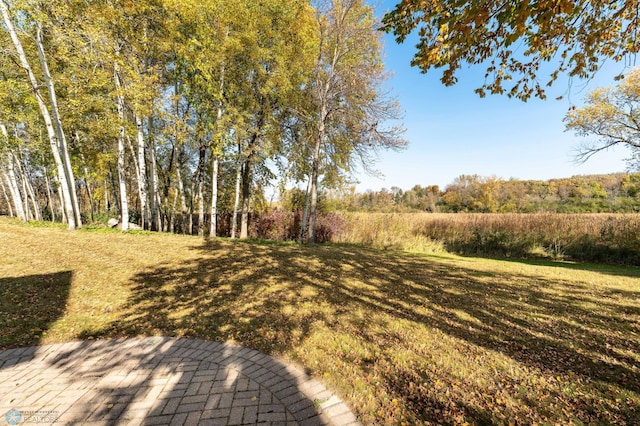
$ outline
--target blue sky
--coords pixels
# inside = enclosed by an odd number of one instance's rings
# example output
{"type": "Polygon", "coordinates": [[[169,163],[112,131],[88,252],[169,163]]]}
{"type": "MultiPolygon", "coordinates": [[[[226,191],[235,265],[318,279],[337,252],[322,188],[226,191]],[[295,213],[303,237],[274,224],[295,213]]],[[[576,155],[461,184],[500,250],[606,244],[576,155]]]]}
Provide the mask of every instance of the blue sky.
{"type": "MultiPolygon", "coordinates": [[[[584,164],[576,164],[573,160],[573,152],[579,143],[586,140],[565,131],[563,119],[568,108],[574,105],[580,107],[586,94],[597,87],[616,85],[612,77],[622,71],[621,65],[615,64],[605,68],[591,81],[574,80],[571,84],[567,79],[560,80],[547,92],[548,100],[531,99],[527,102],[496,95],[480,98],[472,91],[483,83],[484,68],[480,66],[463,69],[458,73],[459,83],[451,87],[444,87],[440,82],[440,70],[432,70],[426,75],[409,65],[415,51],[416,38],[409,39],[402,45],[397,45],[392,36],[385,35],[385,61],[388,71],[393,73],[387,84],[397,96],[405,113],[404,125],[407,130],[405,136],[410,146],[402,152],[381,152],[375,167],[384,174],[383,178],[372,177],[358,172],[355,177],[360,183],[356,186],[359,192],[395,186],[406,189],[418,184],[425,186],[435,184],[443,188],[461,174],[495,175],[505,179],[546,179],[579,175],[621,172],[625,170],[625,159],[629,154],[626,149],[618,149],[597,155],[584,164]],[[563,101],[554,99],[564,94],[563,101]]],[[[375,9],[380,17],[394,6],[395,0],[388,0],[375,9]]]]}

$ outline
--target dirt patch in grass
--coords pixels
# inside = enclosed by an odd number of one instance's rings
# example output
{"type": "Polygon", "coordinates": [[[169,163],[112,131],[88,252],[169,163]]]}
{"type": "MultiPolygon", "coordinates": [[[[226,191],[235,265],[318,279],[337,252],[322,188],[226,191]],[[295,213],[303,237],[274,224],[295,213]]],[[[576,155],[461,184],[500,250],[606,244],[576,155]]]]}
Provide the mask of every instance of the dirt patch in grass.
{"type": "Polygon", "coordinates": [[[72,232],[57,228],[35,228],[0,219],[0,257],[0,347],[11,347],[68,340],[145,335],[185,336],[233,342],[289,358],[338,391],[365,423],[500,424],[563,423],[640,424],[640,271],[636,269],[550,262],[541,264],[448,256],[430,256],[343,246],[304,247],[293,245],[246,243],[157,234],[131,235],[118,233],[72,232]]]}

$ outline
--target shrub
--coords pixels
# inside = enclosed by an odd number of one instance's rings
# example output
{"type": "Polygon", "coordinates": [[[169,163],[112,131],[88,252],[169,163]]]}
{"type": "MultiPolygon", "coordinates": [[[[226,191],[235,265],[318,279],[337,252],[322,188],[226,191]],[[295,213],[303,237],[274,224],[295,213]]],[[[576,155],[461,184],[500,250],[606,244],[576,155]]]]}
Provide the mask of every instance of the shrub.
{"type": "Polygon", "coordinates": [[[294,213],[281,210],[275,210],[270,212],[261,214],[254,219],[251,225],[251,236],[255,238],[268,239],[278,241],[296,240],[296,236],[294,232],[294,213]]]}
{"type": "Polygon", "coordinates": [[[331,242],[335,236],[340,234],[343,230],[345,222],[339,213],[327,213],[325,214],[321,214],[317,216],[315,227],[315,232],[316,242],[320,243],[331,242]]]}
{"type": "MultiPolygon", "coordinates": [[[[302,212],[299,211],[293,212],[281,210],[273,210],[273,211],[259,215],[252,221],[250,236],[253,238],[268,239],[276,241],[288,241],[297,240],[300,236],[302,217],[302,212]]],[[[334,237],[342,232],[344,225],[344,221],[340,215],[336,213],[317,214],[315,226],[316,243],[324,243],[333,241],[334,237]]]]}

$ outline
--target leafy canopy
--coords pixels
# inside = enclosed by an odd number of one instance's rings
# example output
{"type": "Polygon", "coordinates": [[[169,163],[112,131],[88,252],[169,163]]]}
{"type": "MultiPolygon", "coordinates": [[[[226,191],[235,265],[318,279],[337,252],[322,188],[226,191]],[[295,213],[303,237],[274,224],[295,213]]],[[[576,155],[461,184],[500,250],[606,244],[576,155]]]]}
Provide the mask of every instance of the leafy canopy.
{"type": "Polygon", "coordinates": [[[600,88],[593,91],[586,97],[586,103],[584,107],[570,110],[565,117],[567,130],[572,130],[579,136],[586,137],[595,136],[597,140],[583,145],[578,149],[577,159],[583,162],[598,152],[609,149],[616,145],[626,146],[632,150],[632,157],[629,161],[632,168],[636,168],[640,163],[637,163],[640,153],[640,68],[634,68],[626,75],[624,80],[615,88],[600,88]]]}
{"type": "Polygon", "coordinates": [[[481,97],[488,93],[503,94],[525,100],[532,96],[546,98],[544,86],[551,86],[561,72],[582,78],[591,77],[599,68],[603,60],[608,58],[618,61],[635,56],[640,48],[638,39],[640,8],[639,0],[611,1],[559,0],[403,0],[383,20],[383,29],[394,34],[398,42],[403,42],[414,30],[418,30],[419,42],[412,63],[426,73],[432,68],[444,68],[441,80],[447,86],[457,83],[456,71],[464,64],[482,64],[487,66],[484,84],[475,90],[481,97]],[[538,80],[539,69],[544,62],[553,62],[553,69],[545,83],[538,80]]]}

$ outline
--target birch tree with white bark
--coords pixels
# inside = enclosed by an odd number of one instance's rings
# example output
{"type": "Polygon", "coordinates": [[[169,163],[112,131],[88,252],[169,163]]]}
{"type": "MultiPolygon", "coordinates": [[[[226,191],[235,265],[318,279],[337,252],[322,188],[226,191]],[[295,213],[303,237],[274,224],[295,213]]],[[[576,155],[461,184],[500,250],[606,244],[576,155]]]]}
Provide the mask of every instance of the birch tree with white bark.
{"type": "Polygon", "coordinates": [[[36,22],[37,36],[31,38],[36,40],[41,65],[49,97],[50,105],[47,105],[41,89],[42,85],[38,80],[18,34],[9,5],[6,0],[0,0],[0,10],[4,24],[4,28],[10,36],[14,49],[14,53],[25,73],[36,100],[46,128],[51,149],[61,185],[60,190],[63,198],[69,229],[75,229],[81,226],[80,213],[77,204],[77,199],[74,203],[75,191],[75,181],[69,158],[69,154],[64,139],[64,132],[60,120],[55,120],[51,117],[59,117],[57,107],[55,90],[52,77],[49,72],[41,35],[42,23],[36,22]]]}
{"type": "MultiPolygon", "coordinates": [[[[316,17],[319,43],[316,56],[316,60],[308,90],[310,98],[310,109],[298,111],[298,116],[307,123],[310,130],[309,138],[311,142],[310,159],[309,207],[308,242],[314,244],[319,182],[322,172],[350,171],[356,159],[362,160],[360,165],[373,171],[371,154],[381,149],[399,149],[407,145],[402,137],[403,129],[397,124],[401,117],[398,103],[390,95],[383,86],[386,77],[382,60],[382,46],[373,9],[361,0],[324,0],[316,4],[316,17]]],[[[305,240],[305,220],[302,233],[305,240]]]]}

